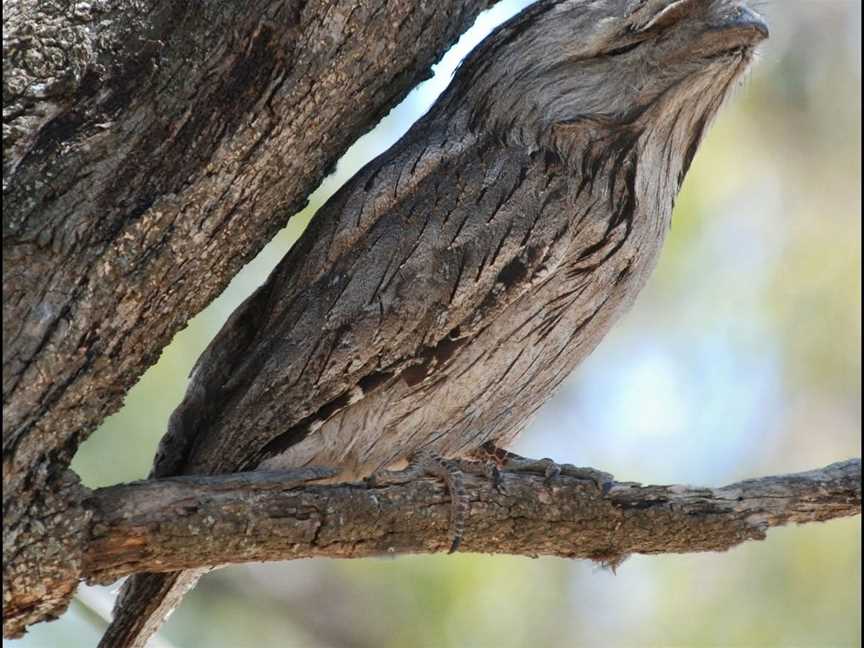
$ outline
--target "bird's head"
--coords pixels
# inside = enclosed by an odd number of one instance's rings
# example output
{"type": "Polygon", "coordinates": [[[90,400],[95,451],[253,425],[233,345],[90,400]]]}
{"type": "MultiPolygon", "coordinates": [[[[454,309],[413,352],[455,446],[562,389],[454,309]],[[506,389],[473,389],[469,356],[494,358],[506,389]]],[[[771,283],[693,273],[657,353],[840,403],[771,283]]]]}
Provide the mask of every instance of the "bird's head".
{"type": "Polygon", "coordinates": [[[561,126],[590,123],[596,128],[637,130],[640,134],[671,129],[677,119],[686,129],[699,131],[698,138],[753,57],[756,46],[769,35],[765,21],[740,0],[541,0],[501,27],[465,61],[454,85],[470,98],[472,127],[490,129],[508,142],[533,147],[553,146],[566,157],[568,144],[561,136],[561,126]]]}

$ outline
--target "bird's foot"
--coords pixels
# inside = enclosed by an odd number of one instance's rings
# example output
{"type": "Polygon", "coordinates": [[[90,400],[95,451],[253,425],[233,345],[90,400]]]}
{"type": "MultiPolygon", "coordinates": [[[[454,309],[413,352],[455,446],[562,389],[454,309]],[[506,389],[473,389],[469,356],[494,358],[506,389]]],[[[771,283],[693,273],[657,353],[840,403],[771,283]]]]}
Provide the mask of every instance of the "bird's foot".
{"type": "Polygon", "coordinates": [[[544,484],[549,485],[562,474],[562,467],[550,458],[532,459],[522,457],[517,455],[508,459],[505,467],[515,472],[542,473],[544,477],[544,484]]]}
{"type": "Polygon", "coordinates": [[[467,494],[464,487],[464,478],[458,461],[444,458],[431,451],[423,450],[412,455],[407,468],[401,471],[381,470],[374,473],[364,481],[370,486],[407,483],[417,479],[430,476],[439,478],[444,482],[451,497],[451,508],[448,532],[451,539],[449,554],[456,552],[461,543],[469,505],[467,494]]]}
{"type": "Polygon", "coordinates": [[[492,480],[497,490],[504,491],[500,470],[506,468],[516,472],[542,472],[544,476],[544,481],[548,486],[561,472],[561,467],[552,460],[547,458],[536,460],[526,458],[497,446],[492,442],[487,442],[470,454],[470,458],[486,467],[485,471],[492,480]]]}
{"type": "Polygon", "coordinates": [[[607,494],[613,483],[613,475],[590,468],[577,467],[571,464],[559,464],[549,458],[535,459],[526,458],[498,447],[491,442],[487,442],[473,453],[473,457],[494,465],[496,476],[492,478],[497,488],[501,489],[501,483],[500,470],[504,468],[514,472],[541,473],[544,477],[544,483],[548,486],[561,475],[592,481],[603,494],[607,494]]]}
{"type": "Polygon", "coordinates": [[[500,470],[505,467],[510,457],[519,457],[513,453],[498,447],[493,442],[487,442],[466,456],[466,463],[464,467],[469,471],[483,474],[492,481],[493,485],[499,492],[504,493],[505,489],[500,470]]]}

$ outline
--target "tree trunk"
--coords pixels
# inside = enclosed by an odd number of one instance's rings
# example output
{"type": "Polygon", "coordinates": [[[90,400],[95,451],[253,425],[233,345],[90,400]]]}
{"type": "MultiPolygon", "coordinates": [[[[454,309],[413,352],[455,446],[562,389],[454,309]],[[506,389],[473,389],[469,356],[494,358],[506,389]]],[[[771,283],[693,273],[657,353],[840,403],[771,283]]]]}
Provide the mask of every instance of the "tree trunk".
{"type": "MultiPolygon", "coordinates": [[[[156,480],[89,491],[67,467],[80,443],[122,403],[124,395],[186,322],[208,304],[304,203],[345,150],[403,98],[491,0],[374,0],[301,0],[193,3],[122,0],[73,4],[60,0],[20,0],[4,4],[3,425],[4,637],[20,636],[30,624],[57,617],[65,610],[80,579],[103,583],[126,574],[316,555],[348,557],[398,552],[433,552],[445,548],[446,504],[440,485],[424,480],[402,486],[300,486],[307,475],[253,474],[156,480]]],[[[466,531],[465,550],[585,557],[614,565],[630,552],[723,550],[746,539],[762,538],[766,527],[860,513],[860,461],[849,461],[809,473],[740,483],[717,490],[608,483],[603,489],[570,467],[548,484],[537,476],[505,472],[499,489],[481,476],[471,475],[466,483],[472,508],[466,531]]]]}
{"type": "MultiPolygon", "coordinates": [[[[66,469],[80,442],[121,405],[124,395],[187,321],[219,294],[235,273],[283,227],[353,141],[373,127],[419,81],[430,76],[430,67],[492,0],[382,0],[375,2],[307,0],[194,3],[145,1],[78,4],[25,0],[4,5],[3,419],[4,563],[21,565],[22,550],[44,538],[67,538],[66,527],[79,525],[80,490],[66,469]]],[[[18,628],[64,610],[72,592],[50,588],[53,575],[71,566],[43,560],[38,564],[44,587],[36,607],[16,610],[18,628]]],[[[4,573],[4,623],[10,622],[6,602],[34,589],[32,570],[4,573]]],[[[67,552],[60,542],[56,556],[67,552]]]]}

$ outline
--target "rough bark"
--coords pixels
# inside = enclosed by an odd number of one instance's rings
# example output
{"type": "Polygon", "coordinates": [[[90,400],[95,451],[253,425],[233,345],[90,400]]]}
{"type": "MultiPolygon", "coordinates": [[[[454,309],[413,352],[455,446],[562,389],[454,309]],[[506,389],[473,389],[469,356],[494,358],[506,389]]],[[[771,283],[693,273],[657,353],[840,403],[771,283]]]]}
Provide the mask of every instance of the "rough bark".
{"type": "MultiPolygon", "coordinates": [[[[83,502],[82,524],[74,531],[78,541],[70,544],[63,590],[71,594],[80,578],[92,583],[108,583],[131,573],[169,571],[252,561],[282,560],[316,556],[352,558],[390,554],[443,552],[449,548],[448,525],[450,500],[441,483],[431,479],[380,486],[362,484],[300,485],[316,471],[301,470],[290,473],[241,473],[229,475],[167,478],[114,486],[93,491],[83,502]]],[[[644,486],[631,482],[608,482],[601,490],[594,481],[583,479],[585,470],[564,466],[561,475],[547,484],[541,475],[504,470],[498,489],[483,473],[466,473],[466,487],[472,506],[461,551],[590,559],[615,566],[631,553],[655,554],[726,550],[744,541],[764,539],[767,529],[793,522],[799,524],[861,514],[861,463],[857,458],[807,472],[744,481],[719,488],[699,488],[684,486],[644,486]]],[[[21,632],[27,601],[11,601],[5,620],[4,635],[14,636],[21,632]]]]}
{"type": "MultiPolygon", "coordinates": [[[[146,0],[71,4],[51,0],[7,3],[4,7],[4,317],[3,322],[4,636],[19,636],[28,625],[60,615],[81,578],[102,582],[129,573],[311,555],[358,556],[390,552],[437,551],[444,547],[448,500],[434,482],[370,489],[358,486],[317,486],[294,490],[280,474],[155,481],[88,492],[66,468],[81,440],[122,403],[123,395],[185,322],[208,303],[304,202],[345,149],[407,93],[489,0],[407,1],[290,0],[283,2],[162,3],[146,0]]],[[[549,488],[535,478],[505,475],[506,494],[493,491],[479,476],[468,479],[473,508],[464,550],[581,556],[614,564],[628,553],[720,549],[763,533],[766,525],[852,514],[860,510],[859,462],[852,462],[814,475],[740,487],[756,499],[726,489],[697,491],[618,484],[604,497],[594,486],[565,477],[549,488]]]]}
{"type": "MultiPolygon", "coordinates": [[[[112,3],[16,2],[4,4],[3,415],[4,564],[21,557],[23,537],[35,542],[44,528],[28,522],[54,507],[67,465],[81,441],[108,415],[120,407],[124,395],[180,328],[222,290],[233,275],[304,205],[307,197],[354,140],[368,130],[420,80],[430,75],[430,66],[492,0],[442,0],[431,3],[397,0],[370,2],[310,0],[189,3],[126,0],[112,3]]],[[[76,494],[70,491],[66,510],[75,509],[76,494]]],[[[4,571],[4,606],[9,584],[4,571]]]]}
{"type": "Polygon", "coordinates": [[[394,0],[373,3],[321,2],[115,3],[110,10],[95,3],[83,14],[46,3],[12,5],[4,36],[4,295],[4,451],[14,451],[14,476],[32,465],[32,456],[69,446],[119,406],[123,394],[183,324],[223,289],[229,279],[305,204],[305,199],[342,153],[428,73],[430,66],[488,2],[465,0],[431,4],[394,0]]]}
{"type": "Polygon", "coordinates": [[[20,636],[27,624],[54,619],[64,612],[75,591],[81,572],[90,514],[82,505],[89,492],[69,470],[58,479],[52,479],[31,507],[24,522],[4,534],[3,585],[3,637],[20,636]]]}
{"type": "MultiPolygon", "coordinates": [[[[151,472],[153,477],[316,466],[339,468],[339,482],[364,477],[424,452],[447,458],[466,458],[487,442],[506,448],[569,373],[587,356],[632,303],[656,264],[678,190],[707,128],[768,31],[760,17],[722,2],[681,3],[664,16],[669,0],[652,3],[601,3],[540,0],[498,28],[463,61],[450,87],[398,143],[364,167],[329,200],[265,283],[234,312],[197,362],[184,399],[172,415],[151,472]]],[[[137,576],[123,585],[113,620],[99,648],[138,648],[188,590],[190,579],[180,573],[137,576]]]]}

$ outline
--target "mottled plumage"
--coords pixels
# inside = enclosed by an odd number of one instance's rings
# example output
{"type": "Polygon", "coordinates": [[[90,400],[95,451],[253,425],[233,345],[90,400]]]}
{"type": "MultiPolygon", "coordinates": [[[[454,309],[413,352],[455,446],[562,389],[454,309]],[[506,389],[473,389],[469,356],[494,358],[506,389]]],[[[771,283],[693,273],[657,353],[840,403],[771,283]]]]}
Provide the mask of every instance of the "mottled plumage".
{"type": "MultiPolygon", "coordinates": [[[[154,466],[154,476],[320,465],[338,468],[341,480],[363,477],[426,449],[445,457],[463,457],[489,441],[505,447],[632,302],[657,261],[677,191],[709,122],[751,59],[754,46],[766,35],[763,23],[739,2],[728,0],[542,0],[500,28],[468,57],[445,95],[394,147],[367,165],[321,209],[306,232],[265,283],[233,315],[199,360],[183,403],[176,410],[154,466]]],[[[194,582],[194,575],[163,574],[133,577],[119,609],[120,620],[104,645],[127,645],[148,614],[154,627],[183,582],[194,582]]]]}

